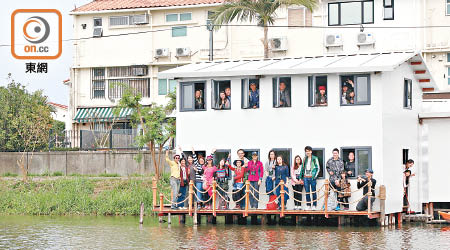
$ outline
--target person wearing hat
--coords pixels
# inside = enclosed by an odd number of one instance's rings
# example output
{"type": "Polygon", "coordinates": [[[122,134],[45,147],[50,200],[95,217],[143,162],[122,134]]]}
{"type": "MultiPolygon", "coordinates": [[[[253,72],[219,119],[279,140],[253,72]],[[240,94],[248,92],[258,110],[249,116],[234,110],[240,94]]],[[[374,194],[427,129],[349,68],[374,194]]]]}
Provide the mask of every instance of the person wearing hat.
{"type": "Polygon", "coordinates": [[[242,199],[241,201],[237,202],[236,201],[240,199],[243,195],[244,193],[243,185],[244,187],[244,176],[245,172],[244,161],[239,159],[233,162],[233,166],[230,166],[230,168],[234,173],[233,194],[233,199],[236,203],[235,209],[239,209],[244,208],[245,204],[245,199],[242,199]],[[235,191],[240,190],[239,193],[235,191]]]}
{"type": "Polygon", "coordinates": [[[359,189],[363,187],[363,193],[364,197],[358,203],[356,207],[357,212],[358,211],[364,211],[368,209],[368,199],[369,201],[367,194],[369,190],[369,185],[365,185],[370,181],[371,181],[371,194],[370,201],[372,205],[375,199],[375,191],[376,181],[373,177],[372,179],[373,174],[373,170],[369,169],[368,168],[365,172],[365,177],[358,176],[357,181],[357,188],[359,189]]]}
{"type": "Polygon", "coordinates": [[[316,97],[316,105],[322,106],[326,106],[327,104],[327,103],[326,86],[323,85],[319,86],[319,92],[316,97]]]}
{"type": "Polygon", "coordinates": [[[166,149],[165,160],[169,165],[171,170],[170,179],[170,184],[173,196],[172,202],[171,209],[177,209],[177,206],[174,204],[177,202],[180,185],[180,168],[179,163],[180,159],[180,155],[176,154],[173,158],[175,160],[171,161],[168,154],[169,152],[167,148],[166,149]]]}
{"type": "Polygon", "coordinates": [[[249,173],[248,178],[252,187],[251,191],[254,195],[250,194],[249,199],[250,197],[250,205],[252,209],[257,209],[258,207],[259,192],[259,188],[261,184],[264,172],[263,166],[262,162],[258,160],[258,154],[255,150],[253,153],[252,151],[252,160],[248,162],[248,167],[247,165],[246,171],[249,173]]]}
{"type": "Polygon", "coordinates": [[[259,108],[259,90],[258,90],[255,82],[250,82],[249,102],[249,106],[254,109],[259,108]]]}

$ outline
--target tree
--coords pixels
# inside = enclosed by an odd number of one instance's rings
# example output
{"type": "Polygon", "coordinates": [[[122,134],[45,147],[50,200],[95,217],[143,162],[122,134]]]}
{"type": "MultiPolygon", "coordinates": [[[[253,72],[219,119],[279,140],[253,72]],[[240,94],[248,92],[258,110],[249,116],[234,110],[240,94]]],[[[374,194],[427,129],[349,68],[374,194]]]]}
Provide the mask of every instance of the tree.
{"type": "Polygon", "coordinates": [[[263,43],[264,49],[264,58],[268,58],[269,52],[268,29],[269,25],[273,25],[277,10],[282,6],[303,5],[311,11],[317,6],[317,0],[236,0],[238,1],[227,0],[224,4],[217,8],[212,17],[215,28],[218,29],[224,24],[228,24],[235,20],[241,22],[257,20],[257,25],[263,27],[264,31],[263,43]]]}
{"type": "MultiPolygon", "coordinates": [[[[175,117],[168,117],[175,109],[175,102],[176,97],[175,93],[171,93],[167,96],[170,98],[167,105],[157,105],[155,102],[148,106],[141,105],[142,95],[133,90],[132,88],[126,87],[119,103],[119,108],[131,108],[133,109],[130,120],[133,128],[140,128],[141,132],[136,136],[135,141],[136,145],[140,148],[147,146],[150,151],[153,162],[153,166],[155,170],[155,175],[158,180],[160,176],[160,167],[162,152],[164,145],[175,137],[175,117]],[[156,148],[159,152],[158,158],[156,161],[156,148]]],[[[135,160],[140,161],[142,157],[139,157],[135,160]]]]}
{"type": "Polygon", "coordinates": [[[51,113],[52,109],[47,103],[47,97],[43,95],[41,90],[30,93],[26,90],[24,86],[14,81],[9,73],[7,87],[0,87],[0,151],[12,151],[21,152],[21,156],[17,163],[22,171],[24,181],[27,181],[27,170],[25,167],[25,155],[29,152],[33,152],[42,149],[47,148],[49,133],[52,123],[51,113]]]}

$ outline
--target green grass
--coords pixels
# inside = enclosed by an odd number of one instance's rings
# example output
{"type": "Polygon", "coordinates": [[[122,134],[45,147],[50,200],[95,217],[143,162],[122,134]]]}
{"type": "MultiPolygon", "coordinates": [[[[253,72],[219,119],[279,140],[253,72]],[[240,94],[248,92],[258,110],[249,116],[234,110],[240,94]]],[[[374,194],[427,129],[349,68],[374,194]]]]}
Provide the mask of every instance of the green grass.
{"type": "Polygon", "coordinates": [[[102,173],[104,174],[100,174],[99,177],[119,177],[121,176],[116,173],[102,173]]]}
{"type": "Polygon", "coordinates": [[[15,173],[6,172],[8,173],[4,173],[3,176],[6,177],[16,177],[19,175],[15,173]]]}
{"type": "MultiPolygon", "coordinates": [[[[141,201],[145,203],[145,210],[147,214],[151,214],[152,200],[152,194],[151,181],[147,179],[142,180],[134,179],[95,179],[83,177],[75,178],[61,178],[54,180],[31,181],[27,183],[17,180],[7,180],[0,182],[0,214],[54,215],[71,215],[75,214],[88,215],[138,215],[141,201]]],[[[170,186],[165,184],[161,184],[157,192],[163,191],[167,197],[170,195],[170,186]]],[[[168,183],[168,180],[163,180],[162,183],[168,183]]]]}
{"type": "Polygon", "coordinates": [[[63,173],[59,171],[57,171],[53,173],[52,176],[63,176],[63,173]]]}

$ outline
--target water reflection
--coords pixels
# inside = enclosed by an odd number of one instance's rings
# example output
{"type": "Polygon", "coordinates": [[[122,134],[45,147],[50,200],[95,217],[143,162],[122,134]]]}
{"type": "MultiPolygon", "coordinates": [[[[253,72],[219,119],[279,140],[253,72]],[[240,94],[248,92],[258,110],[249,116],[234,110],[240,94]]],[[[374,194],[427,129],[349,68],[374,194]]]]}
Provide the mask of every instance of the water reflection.
{"type": "Polygon", "coordinates": [[[414,226],[404,225],[402,229],[371,227],[338,227],[265,226],[253,226],[225,225],[222,221],[216,225],[202,224],[194,227],[189,220],[187,225],[178,225],[175,219],[173,225],[158,224],[157,219],[146,218],[143,226],[139,226],[139,218],[133,217],[46,217],[0,216],[0,249],[438,249],[450,249],[450,228],[437,225],[420,225],[414,226]]]}

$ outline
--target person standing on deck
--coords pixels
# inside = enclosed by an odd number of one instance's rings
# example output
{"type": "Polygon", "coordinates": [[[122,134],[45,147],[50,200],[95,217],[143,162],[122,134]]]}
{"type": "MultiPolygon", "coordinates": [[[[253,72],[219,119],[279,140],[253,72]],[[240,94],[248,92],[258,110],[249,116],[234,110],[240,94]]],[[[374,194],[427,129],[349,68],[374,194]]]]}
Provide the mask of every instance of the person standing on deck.
{"type": "Polygon", "coordinates": [[[240,209],[244,208],[244,204],[245,200],[244,199],[240,200],[243,195],[244,191],[243,187],[244,183],[243,179],[244,179],[245,168],[243,166],[245,161],[241,160],[235,160],[233,163],[234,167],[230,165],[230,169],[234,172],[233,194],[233,199],[236,203],[235,209],[240,209]],[[241,200],[238,202],[236,201],[241,200]]]}
{"type": "Polygon", "coordinates": [[[258,208],[259,190],[262,180],[264,171],[262,162],[258,160],[258,154],[255,150],[255,152],[252,152],[252,160],[248,162],[248,166],[245,170],[249,173],[248,178],[249,182],[250,180],[250,185],[254,188],[250,190],[253,194],[254,195],[250,194],[249,199],[250,197],[250,205],[252,209],[256,209],[258,208]]]}
{"type": "Polygon", "coordinates": [[[187,164],[186,166],[186,159],[187,158],[183,157],[180,160],[180,187],[177,202],[178,203],[177,208],[182,209],[187,209],[187,206],[184,205],[188,202],[183,200],[187,199],[186,198],[187,189],[189,185],[189,168],[187,164]],[[183,203],[179,203],[183,201],[185,201],[183,203]]]}
{"type": "Polygon", "coordinates": [[[268,161],[265,163],[264,168],[266,179],[265,183],[266,187],[266,193],[267,193],[270,195],[268,196],[273,195],[273,187],[274,189],[273,180],[275,179],[274,170],[275,172],[276,162],[276,157],[275,152],[274,150],[270,150],[268,154],[268,161]]]}
{"type": "Polygon", "coordinates": [[[356,207],[357,212],[358,211],[364,211],[368,209],[368,203],[369,199],[367,195],[370,187],[371,189],[371,194],[370,201],[372,205],[375,199],[375,191],[376,181],[373,177],[372,179],[373,174],[373,170],[367,169],[365,173],[365,177],[358,176],[357,181],[357,188],[359,189],[363,187],[363,195],[364,195],[363,199],[359,201],[356,207]],[[372,186],[367,185],[370,180],[371,182],[372,186]]]}
{"type": "Polygon", "coordinates": [[[287,200],[289,199],[288,191],[288,183],[290,176],[290,168],[284,162],[284,161],[281,155],[277,156],[277,164],[275,170],[275,186],[277,186],[276,193],[277,196],[280,196],[277,201],[276,203],[279,205],[279,209],[281,209],[281,197],[280,195],[281,191],[281,186],[278,186],[278,185],[283,179],[284,183],[284,188],[285,192],[284,205],[286,207],[287,200]]]}
{"type": "Polygon", "coordinates": [[[307,204],[306,210],[316,210],[317,203],[316,184],[316,180],[320,171],[320,167],[318,159],[316,156],[312,155],[312,147],[306,145],[305,150],[306,155],[303,161],[301,173],[301,178],[303,178],[304,186],[306,194],[307,204]],[[313,201],[311,201],[311,197],[310,192],[314,192],[312,194],[313,201]]]}
{"type": "MultiPolygon", "coordinates": [[[[329,175],[329,179],[330,183],[335,190],[339,188],[338,187],[340,179],[340,174],[344,169],[344,164],[343,160],[339,157],[339,149],[335,148],[334,148],[332,152],[333,156],[327,161],[326,165],[326,169],[329,175]]],[[[340,210],[340,208],[339,203],[336,208],[336,210],[340,210]]],[[[330,194],[336,196],[336,192],[332,193],[330,194]]]]}
{"type": "Polygon", "coordinates": [[[294,192],[294,198],[295,198],[294,202],[295,206],[294,205],[294,210],[300,210],[302,205],[302,195],[303,185],[304,183],[302,179],[300,178],[301,174],[302,159],[298,154],[294,159],[294,163],[292,167],[291,168],[291,173],[292,185],[294,192]]]}
{"type": "Polygon", "coordinates": [[[170,180],[170,184],[173,197],[172,198],[172,202],[171,209],[177,209],[177,206],[174,204],[177,202],[179,189],[180,187],[180,167],[179,165],[180,155],[175,154],[173,162],[169,157],[168,154],[169,153],[167,148],[166,150],[165,159],[168,164],[169,164],[171,171],[170,180]]]}

